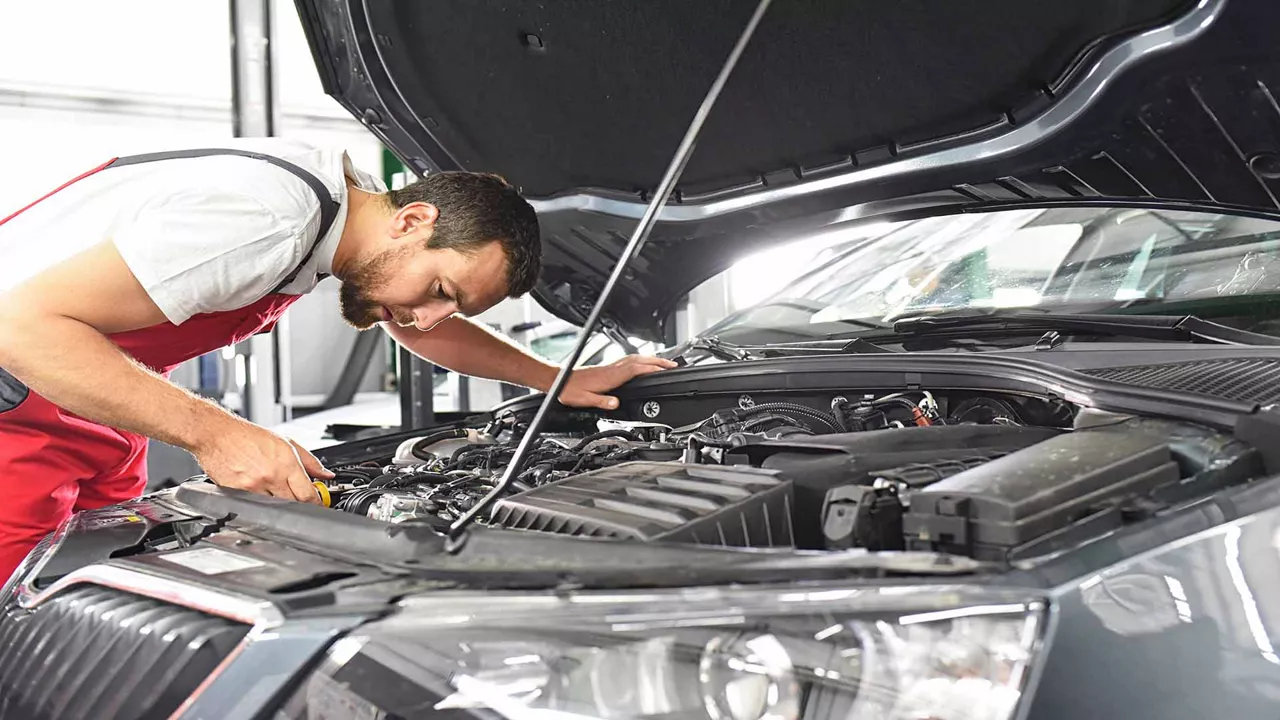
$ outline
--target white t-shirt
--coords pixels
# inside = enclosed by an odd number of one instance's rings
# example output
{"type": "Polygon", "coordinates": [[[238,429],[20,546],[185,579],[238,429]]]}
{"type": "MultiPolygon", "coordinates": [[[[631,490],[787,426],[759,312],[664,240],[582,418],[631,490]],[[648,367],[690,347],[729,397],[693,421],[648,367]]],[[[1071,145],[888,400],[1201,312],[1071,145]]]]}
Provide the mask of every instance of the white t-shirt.
{"type": "MultiPolygon", "coordinates": [[[[228,140],[208,147],[248,150],[281,158],[318,176],[341,206],[330,230],[316,245],[320,222],[319,201],[309,185],[287,170],[260,159],[228,155],[158,161],[109,168],[70,185],[0,226],[0,291],[13,287],[43,270],[100,242],[111,240],[138,281],[170,322],[179,325],[195,314],[240,309],[267,295],[301,264],[314,244],[316,249],[296,277],[279,291],[301,295],[316,287],[318,275],[332,273],[332,260],[346,220],[347,190],[344,173],[360,188],[372,192],[386,191],[382,181],[354,167],[344,150],[315,147],[301,142],[273,138],[228,140]]],[[[33,200],[50,189],[32,188],[33,200]]]]}

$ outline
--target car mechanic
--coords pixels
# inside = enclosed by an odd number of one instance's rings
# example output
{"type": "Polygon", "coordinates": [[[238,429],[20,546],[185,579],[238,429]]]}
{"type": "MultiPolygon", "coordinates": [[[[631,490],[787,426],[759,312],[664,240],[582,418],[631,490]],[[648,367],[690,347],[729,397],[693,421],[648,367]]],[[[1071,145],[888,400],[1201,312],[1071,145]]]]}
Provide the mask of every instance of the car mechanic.
{"type": "MultiPolygon", "coordinates": [[[[0,222],[0,484],[0,578],[7,577],[36,542],[72,513],[126,501],[145,491],[148,437],[189,450],[213,483],[305,502],[319,502],[311,479],[332,476],[312,454],[290,441],[168,381],[168,374],[182,362],[269,330],[288,307],[329,275],[340,281],[340,311],[347,323],[362,330],[381,324],[405,349],[455,372],[546,390],[560,370],[466,318],[532,289],[541,266],[537,215],[516,189],[494,174],[438,172],[389,193],[379,180],[355,167],[344,151],[278,139],[232,141],[216,148],[164,152],[118,158],[76,178],[0,222]]],[[[675,366],[665,359],[633,355],[607,365],[577,369],[559,399],[565,405],[611,409],[618,399],[604,394],[637,376],[675,366]]]]}

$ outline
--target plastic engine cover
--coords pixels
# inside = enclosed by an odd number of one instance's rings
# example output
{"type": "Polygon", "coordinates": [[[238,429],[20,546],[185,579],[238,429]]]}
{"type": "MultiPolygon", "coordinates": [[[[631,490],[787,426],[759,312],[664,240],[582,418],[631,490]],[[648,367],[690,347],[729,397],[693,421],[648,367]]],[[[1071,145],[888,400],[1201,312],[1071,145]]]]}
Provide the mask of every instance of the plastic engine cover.
{"type": "Polygon", "coordinates": [[[490,523],[502,527],[580,536],[674,542],[731,547],[794,547],[791,514],[793,503],[792,482],[777,471],[740,466],[711,467],[669,462],[634,462],[577,475],[498,501],[490,523]]]}
{"type": "Polygon", "coordinates": [[[1119,498],[1142,495],[1163,484],[1177,481],[1180,473],[1165,439],[1143,433],[1094,430],[1061,435],[960,473],[911,493],[910,510],[903,520],[907,549],[959,553],[980,559],[1002,560],[1011,549],[1041,536],[1063,528],[1119,498]]]}

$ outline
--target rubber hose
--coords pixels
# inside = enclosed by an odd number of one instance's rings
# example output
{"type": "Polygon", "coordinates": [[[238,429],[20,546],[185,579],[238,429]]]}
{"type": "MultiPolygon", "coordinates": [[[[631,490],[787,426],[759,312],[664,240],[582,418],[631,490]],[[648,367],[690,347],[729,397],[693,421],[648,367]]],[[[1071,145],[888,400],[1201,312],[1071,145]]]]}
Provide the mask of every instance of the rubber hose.
{"type": "Polygon", "coordinates": [[[872,402],[874,406],[897,405],[908,409],[912,414],[912,421],[918,426],[926,426],[931,424],[931,423],[917,404],[903,397],[892,397],[872,402]]]}
{"type": "Polygon", "coordinates": [[[788,423],[796,423],[795,419],[790,417],[774,414],[770,414],[760,417],[756,417],[751,419],[744,423],[741,429],[742,432],[749,432],[762,425],[776,421],[780,421],[788,423]]]}
{"type": "Polygon", "coordinates": [[[919,409],[917,404],[903,397],[893,397],[889,398],[873,401],[873,406],[898,405],[914,411],[919,409]]]}
{"type": "Polygon", "coordinates": [[[845,409],[848,404],[848,400],[833,400],[831,408],[833,417],[837,422],[839,429],[843,432],[850,432],[847,420],[845,416],[845,409]]]}
{"type": "Polygon", "coordinates": [[[571,449],[575,452],[580,451],[592,442],[603,439],[616,437],[623,438],[636,442],[642,442],[641,438],[636,434],[626,430],[618,429],[613,429],[595,433],[584,437],[571,449]]]}
{"type": "Polygon", "coordinates": [[[391,486],[397,484],[407,476],[394,473],[382,475],[372,480],[367,487],[367,489],[376,489],[391,486]]]}
{"type": "Polygon", "coordinates": [[[432,433],[420,439],[411,446],[411,452],[416,458],[429,461],[435,459],[435,456],[426,452],[426,448],[433,444],[446,439],[461,439],[467,436],[466,430],[462,429],[450,429],[432,433]]]}
{"type": "Polygon", "coordinates": [[[758,412],[789,412],[801,415],[824,422],[834,431],[840,431],[840,427],[835,418],[829,414],[803,405],[781,402],[774,402],[753,406],[750,410],[751,414],[758,412]]]}

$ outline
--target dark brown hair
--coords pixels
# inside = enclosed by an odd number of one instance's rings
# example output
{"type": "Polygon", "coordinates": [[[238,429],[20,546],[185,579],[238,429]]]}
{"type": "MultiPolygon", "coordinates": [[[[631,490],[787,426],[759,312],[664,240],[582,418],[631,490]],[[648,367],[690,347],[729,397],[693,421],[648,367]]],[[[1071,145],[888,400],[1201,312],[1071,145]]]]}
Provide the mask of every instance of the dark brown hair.
{"type": "Polygon", "coordinates": [[[537,281],[541,263],[541,244],[537,216],[531,205],[503,178],[492,174],[468,172],[441,172],[432,174],[401,189],[388,192],[387,199],[397,210],[415,202],[433,204],[439,212],[428,247],[471,253],[490,242],[500,242],[507,260],[507,295],[516,298],[529,292],[537,281]]]}

